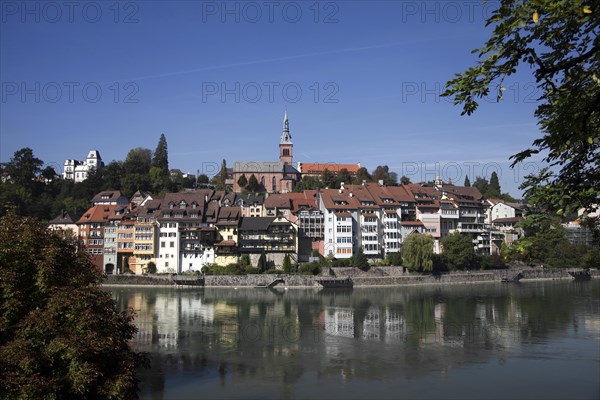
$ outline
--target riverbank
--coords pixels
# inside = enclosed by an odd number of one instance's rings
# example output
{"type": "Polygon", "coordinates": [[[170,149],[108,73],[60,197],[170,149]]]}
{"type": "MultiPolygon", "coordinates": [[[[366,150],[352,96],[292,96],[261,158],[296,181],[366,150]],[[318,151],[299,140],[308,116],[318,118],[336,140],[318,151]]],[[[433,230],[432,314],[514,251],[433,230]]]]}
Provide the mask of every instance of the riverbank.
{"type": "MultiPolygon", "coordinates": [[[[318,281],[327,280],[333,281],[350,279],[353,287],[378,286],[390,286],[481,283],[486,282],[498,282],[511,279],[520,273],[520,282],[547,280],[573,280],[566,269],[522,269],[478,271],[465,271],[453,272],[436,275],[424,275],[407,273],[402,267],[374,267],[367,271],[362,271],[355,268],[334,268],[333,275],[327,274],[320,276],[279,274],[249,275],[206,275],[196,282],[197,286],[212,287],[266,287],[278,279],[283,281],[277,285],[288,287],[322,287],[318,281]]],[[[117,285],[140,286],[175,286],[172,275],[108,275],[102,283],[107,286],[117,285]]],[[[600,270],[590,270],[590,274],[593,279],[600,279],[600,270]]]]}

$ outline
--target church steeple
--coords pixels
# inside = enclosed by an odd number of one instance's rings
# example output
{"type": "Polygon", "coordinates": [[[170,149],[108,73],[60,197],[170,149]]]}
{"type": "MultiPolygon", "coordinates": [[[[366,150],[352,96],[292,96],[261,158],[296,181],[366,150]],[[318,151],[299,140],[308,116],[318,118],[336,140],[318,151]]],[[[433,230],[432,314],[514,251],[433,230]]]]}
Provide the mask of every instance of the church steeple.
{"type": "Polygon", "coordinates": [[[284,114],[283,129],[279,146],[280,148],[280,161],[287,165],[292,165],[292,150],[293,148],[292,137],[289,131],[289,123],[287,115],[287,109],[284,114]]]}
{"type": "Polygon", "coordinates": [[[287,109],[284,114],[283,129],[280,144],[292,144],[292,137],[289,131],[289,123],[287,115],[287,109]]]}

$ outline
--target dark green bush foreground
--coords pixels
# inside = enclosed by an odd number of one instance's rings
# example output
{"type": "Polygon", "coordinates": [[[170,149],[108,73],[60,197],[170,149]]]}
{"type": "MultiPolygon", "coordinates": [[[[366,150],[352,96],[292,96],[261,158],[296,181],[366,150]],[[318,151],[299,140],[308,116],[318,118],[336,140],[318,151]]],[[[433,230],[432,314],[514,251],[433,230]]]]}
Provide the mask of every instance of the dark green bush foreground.
{"type": "Polygon", "coordinates": [[[138,386],[134,370],[147,362],[146,356],[134,351],[128,346],[136,331],[130,312],[119,312],[110,295],[99,288],[102,276],[93,266],[85,253],[78,252],[76,242],[58,232],[49,231],[44,224],[34,219],[9,213],[0,220],[0,399],[137,399],[138,386]]]}

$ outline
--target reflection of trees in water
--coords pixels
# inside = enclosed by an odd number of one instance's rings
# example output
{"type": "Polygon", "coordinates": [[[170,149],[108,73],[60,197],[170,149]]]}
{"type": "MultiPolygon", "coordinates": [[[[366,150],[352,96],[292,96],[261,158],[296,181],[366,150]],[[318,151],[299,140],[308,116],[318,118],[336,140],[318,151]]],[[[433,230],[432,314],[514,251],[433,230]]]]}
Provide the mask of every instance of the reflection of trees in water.
{"type": "Polygon", "coordinates": [[[120,307],[139,305],[138,321],[153,321],[142,325],[155,339],[169,329],[177,329],[177,347],[167,354],[154,342],[148,345],[153,351],[152,370],[142,374],[145,393],[162,393],[165,375],[186,372],[195,379],[218,378],[223,385],[247,382],[251,380],[278,382],[281,388],[280,397],[293,397],[293,387],[307,373],[376,379],[394,376],[415,377],[434,371],[444,371],[453,365],[464,363],[483,362],[491,356],[502,356],[502,352],[530,337],[545,339],[555,330],[564,330],[574,325],[577,311],[598,312],[600,281],[578,283],[564,282],[540,282],[536,283],[374,288],[355,288],[351,290],[326,291],[290,289],[276,294],[268,290],[246,289],[237,290],[204,288],[191,291],[177,291],[166,289],[110,288],[120,307]],[[157,306],[165,297],[178,299],[180,304],[192,299],[202,306],[214,309],[214,319],[193,314],[184,318],[179,308],[179,319],[167,318],[157,306]],[[347,338],[337,337],[326,332],[324,315],[342,310],[351,316],[353,335],[347,338]],[[166,325],[177,322],[175,327],[166,325]]]}

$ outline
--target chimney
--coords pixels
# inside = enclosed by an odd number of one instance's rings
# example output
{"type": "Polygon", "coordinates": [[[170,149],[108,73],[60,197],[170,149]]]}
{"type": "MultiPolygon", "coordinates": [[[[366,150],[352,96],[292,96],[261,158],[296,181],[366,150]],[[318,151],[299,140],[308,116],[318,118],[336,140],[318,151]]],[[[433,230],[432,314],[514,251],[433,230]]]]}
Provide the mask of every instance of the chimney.
{"type": "Polygon", "coordinates": [[[362,180],[362,185],[364,186],[366,184],[366,180],[362,180]]]}
{"type": "Polygon", "coordinates": [[[384,181],[382,179],[378,180],[378,182],[379,186],[383,186],[384,185],[384,181]]]}
{"type": "Polygon", "coordinates": [[[340,186],[341,190],[344,190],[344,184],[346,183],[342,182],[341,181],[340,186]]]}

